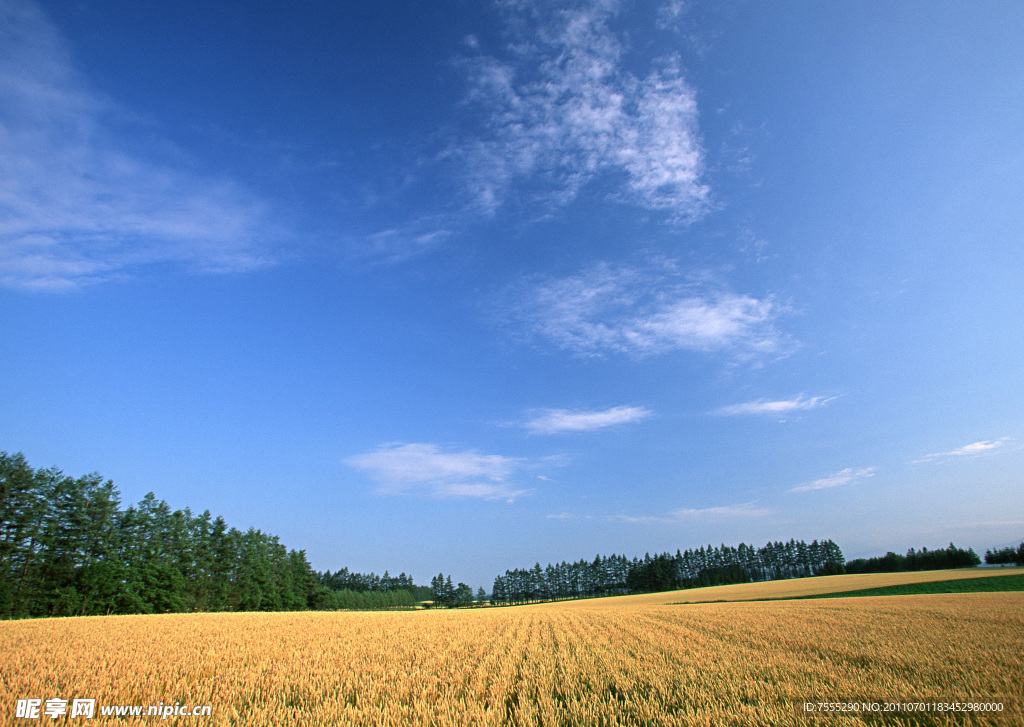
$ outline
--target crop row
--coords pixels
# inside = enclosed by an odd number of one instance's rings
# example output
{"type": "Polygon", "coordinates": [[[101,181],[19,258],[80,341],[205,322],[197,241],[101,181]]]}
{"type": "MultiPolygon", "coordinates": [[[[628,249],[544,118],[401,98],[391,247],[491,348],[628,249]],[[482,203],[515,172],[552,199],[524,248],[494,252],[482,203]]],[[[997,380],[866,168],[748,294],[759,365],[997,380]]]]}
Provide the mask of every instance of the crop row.
{"type": "Polygon", "coordinates": [[[199,725],[687,725],[864,724],[1024,724],[1024,593],[915,596],[848,600],[570,608],[560,604],[504,609],[386,613],[207,614],[60,619],[0,623],[0,724],[15,724],[15,701],[21,698],[95,698],[98,704],[210,704],[213,715],[182,720],[199,725]],[[997,715],[805,713],[804,703],[999,702],[1004,708],[997,715]]]}

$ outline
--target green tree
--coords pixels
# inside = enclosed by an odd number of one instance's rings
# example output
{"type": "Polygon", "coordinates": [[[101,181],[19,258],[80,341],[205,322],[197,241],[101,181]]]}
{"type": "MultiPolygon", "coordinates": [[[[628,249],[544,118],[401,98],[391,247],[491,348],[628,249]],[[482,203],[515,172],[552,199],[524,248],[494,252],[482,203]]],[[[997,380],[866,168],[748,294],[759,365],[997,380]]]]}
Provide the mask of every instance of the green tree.
{"type": "Polygon", "coordinates": [[[455,605],[464,607],[467,606],[471,606],[473,601],[473,592],[470,586],[464,583],[460,582],[455,590],[454,597],[454,601],[455,605]]]}

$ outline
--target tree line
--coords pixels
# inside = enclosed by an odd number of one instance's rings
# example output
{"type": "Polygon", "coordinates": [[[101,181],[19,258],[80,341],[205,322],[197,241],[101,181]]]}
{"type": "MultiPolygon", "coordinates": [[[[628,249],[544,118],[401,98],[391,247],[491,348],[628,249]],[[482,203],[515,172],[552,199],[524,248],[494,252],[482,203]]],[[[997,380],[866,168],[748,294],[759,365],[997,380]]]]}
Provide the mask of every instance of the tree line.
{"type": "Polygon", "coordinates": [[[330,590],[321,594],[316,607],[322,610],[379,610],[412,609],[416,607],[417,602],[415,597],[411,591],[403,589],[387,591],[376,590],[358,591],[346,589],[336,591],[330,590]]]}
{"type": "Polygon", "coordinates": [[[1009,547],[993,550],[987,550],[984,557],[985,564],[994,565],[1014,564],[1020,566],[1024,566],[1024,540],[1015,548],[1009,547]]]}
{"type": "Polygon", "coordinates": [[[413,585],[412,577],[353,573],[347,570],[319,573],[312,569],[303,550],[289,550],[274,536],[253,528],[242,531],[205,511],[175,510],[149,492],[137,505],[121,508],[120,495],[112,482],[92,473],[74,479],[56,468],[33,469],[21,453],[0,452],[0,618],[210,611],[259,611],[406,608],[429,596],[429,589],[413,585]]]}
{"type": "Polygon", "coordinates": [[[329,570],[317,575],[319,582],[329,589],[337,591],[348,590],[356,592],[376,591],[387,592],[402,590],[413,591],[416,587],[411,576],[401,573],[397,576],[390,576],[386,569],[382,577],[374,573],[364,574],[350,571],[345,567],[333,573],[329,570]]]}
{"type": "Polygon", "coordinates": [[[92,473],[74,479],[55,468],[33,470],[21,454],[0,454],[0,617],[58,616],[199,611],[293,610],[316,608],[323,594],[303,551],[288,550],[276,537],[251,528],[244,532],[228,526],[222,518],[173,509],[149,492],[137,505],[121,509],[119,494],[112,482],[92,473]]]}
{"type": "Polygon", "coordinates": [[[461,582],[454,586],[450,575],[446,576],[441,573],[432,578],[430,590],[431,594],[431,606],[439,607],[463,607],[482,604],[487,599],[487,595],[482,587],[478,589],[475,600],[472,588],[468,585],[461,582]]]}
{"type": "Polygon", "coordinates": [[[340,610],[369,610],[407,608],[414,608],[418,602],[431,598],[430,588],[415,585],[412,576],[402,573],[392,577],[386,569],[382,577],[374,573],[365,574],[351,571],[346,567],[333,573],[329,570],[322,573],[316,573],[317,581],[328,593],[321,595],[318,605],[321,609],[340,610]]]}
{"type": "MultiPolygon", "coordinates": [[[[21,453],[0,452],[0,618],[198,611],[253,611],[408,608],[430,600],[434,606],[453,607],[481,604],[488,599],[483,587],[475,594],[466,583],[453,584],[451,576],[437,574],[429,587],[415,585],[411,575],[365,574],[342,569],[320,573],[312,569],[303,550],[289,550],[276,537],[253,528],[242,532],[206,511],[174,510],[150,492],[136,505],[122,509],[119,494],[112,482],[92,473],[74,479],[55,468],[33,470],[21,453]]],[[[836,574],[969,567],[981,562],[972,549],[915,550],[845,563],[839,546],[830,540],[806,542],[792,540],[755,547],[750,545],[706,547],[637,558],[615,555],[509,570],[495,578],[490,602],[503,604],[669,590],[731,583],[836,574]]],[[[1024,541],[1019,547],[985,552],[985,563],[1024,563],[1024,541]]]]}
{"type": "Polygon", "coordinates": [[[563,562],[542,567],[538,561],[533,567],[509,570],[494,579],[491,600],[496,603],[511,604],[547,600],[580,598],[641,592],[653,592],[722,584],[844,573],[845,564],[841,550],[832,540],[814,541],[810,544],[792,539],[788,542],[771,542],[760,548],[743,544],[736,546],[710,546],[687,550],[630,559],[623,555],[597,556],[592,562],[582,559],[573,563],[563,562]]]}
{"type": "Polygon", "coordinates": [[[846,564],[846,573],[871,573],[950,569],[979,566],[982,562],[972,548],[965,550],[956,546],[951,542],[947,548],[929,551],[925,546],[916,552],[912,547],[904,556],[891,551],[882,556],[865,559],[855,559],[846,564]]]}

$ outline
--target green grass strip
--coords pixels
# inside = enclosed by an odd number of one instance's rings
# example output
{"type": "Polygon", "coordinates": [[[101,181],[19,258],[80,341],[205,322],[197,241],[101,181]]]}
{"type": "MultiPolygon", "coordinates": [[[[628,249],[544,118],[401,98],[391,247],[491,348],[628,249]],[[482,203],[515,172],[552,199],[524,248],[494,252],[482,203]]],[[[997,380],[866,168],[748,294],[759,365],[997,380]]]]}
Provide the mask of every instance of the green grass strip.
{"type": "Polygon", "coordinates": [[[993,576],[964,579],[906,584],[835,593],[802,596],[786,600],[797,600],[826,598],[929,594],[1012,591],[1024,591],[1024,574],[1002,576],[993,576]]]}
{"type": "Polygon", "coordinates": [[[747,603],[763,601],[801,600],[814,599],[929,594],[984,592],[997,592],[1024,591],[1024,573],[1004,576],[992,576],[951,580],[907,584],[822,594],[773,598],[747,599],[740,601],[731,601],[724,599],[708,601],[678,602],[667,605],[693,605],[715,603],[747,603]]]}

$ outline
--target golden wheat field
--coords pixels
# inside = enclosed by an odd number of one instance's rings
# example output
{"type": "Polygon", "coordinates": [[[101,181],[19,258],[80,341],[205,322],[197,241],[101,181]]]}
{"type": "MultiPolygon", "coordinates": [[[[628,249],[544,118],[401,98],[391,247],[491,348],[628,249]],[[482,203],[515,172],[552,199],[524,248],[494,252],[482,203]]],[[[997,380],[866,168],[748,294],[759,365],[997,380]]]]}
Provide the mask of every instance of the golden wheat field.
{"type": "Polygon", "coordinates": [[[747,601],[769,599],[785,599],[906,584],[1024,574],[1024,567],[983,569],[967,569],[825,576],[717,586],[678,591],[614,597],[597,600],[583,600],[563,603],[567,608],[576,605],[580,607],[671,604],[686,603],[705,603],[723,601],[747,601]]]}
{"type": "Polygon", "coordinates": [[[205,725],[608,725],[969,724],[1024,725],[1024,593],[973,593],[827,600],[692,604],[581,602],[506,608],[390,613],[203,614],[52,619],[0,623],[0,724],[155,724],[161,717],[118,719],[100,715],[102,705],[211,705],[210,716],[170,717],[166,723],[205,725]],[[805,712],[804,703],[900,705],[904,703],[1002,703],[1002,712],[980,714],[923,712],[805,712]],[[96,718],[19,719],[14,712],[17,699],[96,699],[96,718]]]}

